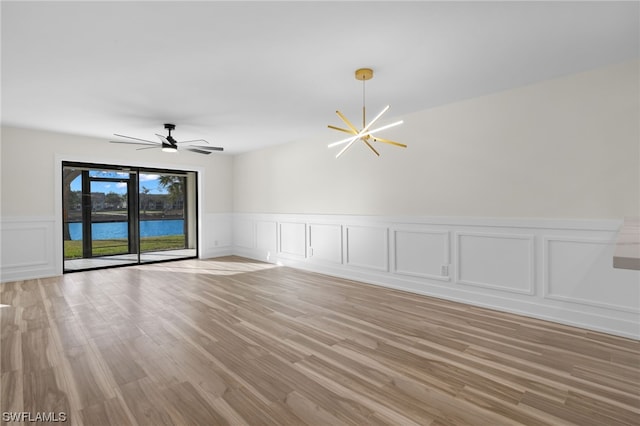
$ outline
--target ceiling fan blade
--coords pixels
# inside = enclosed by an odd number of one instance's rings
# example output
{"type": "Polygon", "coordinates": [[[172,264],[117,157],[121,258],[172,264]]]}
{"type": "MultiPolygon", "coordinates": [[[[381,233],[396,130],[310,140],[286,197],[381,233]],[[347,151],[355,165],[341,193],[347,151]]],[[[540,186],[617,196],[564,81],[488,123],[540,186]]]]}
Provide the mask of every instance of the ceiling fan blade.
{"type": "Polygon", "coordinates": [[[207,151],[199,149],[193,148],[186,148],[186,150],[193,152],[200,153],[198,154],[203,154],[207,155],[211,154],[211,151],[207,151]]]}
{"type": "Polygon", "coordinates": [[[209,142],[203,139],[197,139],[195,140],[190,140],[182,141],[178,141],[177,144],[181,144],[196,143],[202,143],[209,144],[209,142]]]}
{"type": "Polygon", "coordinates": [[[183,147],[184,149],[195,148],[203,150],[214,151],[222,151],[225,149],[222,147],[202,146],[194,145],[190,145],[186,147],[183,147]]]}
{"type": "Polygon", "coordinates": [[[151,145],[154,147],[158,146],[159,144],[155,142],[141,142],[123,141],[108,141],[111,143],[129,144],[138,145],[151,145]]]}
{"type": "Polygon", "coordinates": [[[157,146],[152,146],[140,148],[135,149],[137,150],[140,150],[155,149],[161,148],[161,146],[159,145],[155,145],[157,146]]]}
{"type": "MultiPolygon", "coordinates": [[[[153,144],[157,144],[158,142],[142,139],[124,135],[117,134],[113,134],[116,136],[131,139],[149,143],[153,144]]],[[[116,143],[119,143],[117,142],[113,141],[116,143]]],[[[122,143],[121,141],[120,143],[122,143]]]]}
{"type": "Polygon", "coordinates": [[[173,146],[173,145],[165,136],[158,134],[155,135],[160,139],[160,141],[159,143],[168,145],[173,146]]]}

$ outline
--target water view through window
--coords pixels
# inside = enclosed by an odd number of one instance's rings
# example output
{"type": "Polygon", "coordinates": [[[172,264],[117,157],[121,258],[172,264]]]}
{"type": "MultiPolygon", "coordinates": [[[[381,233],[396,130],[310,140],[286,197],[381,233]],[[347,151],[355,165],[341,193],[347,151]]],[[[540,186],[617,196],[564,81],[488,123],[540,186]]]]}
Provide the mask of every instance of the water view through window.
{"type": "Polygon", "coordinates": [[[85,164],[63,163],[63,222],[65,271],[192,257],[197,255],[196,245],[196,173],[192,172],[101,166],[85,164]]]}

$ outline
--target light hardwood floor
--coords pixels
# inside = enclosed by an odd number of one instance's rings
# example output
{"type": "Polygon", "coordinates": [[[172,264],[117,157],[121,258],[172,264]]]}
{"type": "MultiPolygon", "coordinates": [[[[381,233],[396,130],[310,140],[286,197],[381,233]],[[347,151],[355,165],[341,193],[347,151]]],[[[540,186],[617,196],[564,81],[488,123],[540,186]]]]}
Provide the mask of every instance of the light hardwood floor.
{"type": "Polygon", "coordinates": [[[207,260],[194,260],[69,274],[59,277],[0,284],[1,336],[0,359],[2,412],[65,412],[69,424],[210,425],[220,424],[399,425],[503,425],[595,425],[640,424],[640,342],[528,318],[238,258],[232,257],[207,260]]]}

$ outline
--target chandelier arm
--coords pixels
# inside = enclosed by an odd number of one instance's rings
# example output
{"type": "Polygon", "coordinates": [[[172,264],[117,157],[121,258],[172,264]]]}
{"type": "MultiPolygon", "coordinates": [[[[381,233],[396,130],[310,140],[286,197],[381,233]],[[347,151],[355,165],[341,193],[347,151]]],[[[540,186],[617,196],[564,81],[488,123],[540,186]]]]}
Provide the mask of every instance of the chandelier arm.
{"type": "Polygon", "coordinates": [[[372,121],[359,132],[359,135],[362,136],[366,133],[370,133],[372,132],[368,132],[369,128],[391,107],[388,104],[372,121]]]}
{"type": "Polygon", "coordinates": [[[407,148],[407,145],[386,139],[380,138],[373,136],[374,142],[380,142],[404,148],[407,148]]]}
{"type": "Polygon", "coordinates": [[[377,129],[370,130],[362,134],[358,134],[357,136],[359,137],[363,137],[368,135],[372,135],[374,133],[402,124],[404,122],[401,120],[387,125],[376,128],[377,129]]]}
{"type": "MultiPolygon", "coordinates": [[[[356,132],[354,139],[360,138],[368,135],[376,131],[382,130],[383,128],[387,128],[402,123],[401,121],[392,124],[375,130],[369,131],[369,128],[391,107],[388,105],[367,125],[361,131],[357,132],[354,127],[350,122],[340,111],[336,111],[339,117],[351,128],[356,132]]],[[[350,142],[352,138],[347,138],[333,143],[328,146],[330,148],[337,145],[344,143],[350,142]]]]}
{"type": "Polygon", "coordinates": [[[341,128],[335,126],[329,125],[328,124],[328,128],[329,128],[343,132],[353,134],[353,135],[357,134],[357,131],[341,128]]]}
{"type": "Polygon", "coordinates": [[[354,133],[355,134],[359,133],[358,132],[357,128],[339,111],[336,111],[336,113],[343,121],[354,133]]]}
{"type": "Polygon", "coordinates": [[[354,136],[340,140],[336,142],[334,142],[328,145],[328,148],[330,148],[347,143],[354,141],[358,139],[358,136],[356,135],[354,136]]]}
{"type": "MultiPolygon", "coordinates": [[[[368,130],[375,122],[377,120],[390,108],[387,106],[364,128],[356,134],[350,144],[354,142],[356,139],[361,138],[370,134],[374,132],[403,123],[401,121],[370,131],[368,130]]],[[[352,139],[348,138],[331,144],[328,146],[331,147],[344,143],[348,142],[352,139]]],[[[346,122],[347,121],[345,117],[346,122]]]]}
{"type": "Polygon", "coordinates": [[[401,120],[396,122],[368,131],[364,133],[359,133],[352,137],[346,138],[342,140],[329,144],[328,147],[329,148],[346,143],[357,140],[357,139],[365,137],[374,133],[380,131],[402,124],[404,122],[401,120]]]}
{"type": "Polygon", "coordinates": [[[353,140],[346,145],[336,156],[336,158],[339,158],[347,149],[351,147],[356,140],[358,140],[358,138],[353,138],[353,140]]]}
{"type": "Polygon", "coordinates": [[[363,142],[378,156],[380,156],[379,152],[365,139],[362,139],[363,142]]]}

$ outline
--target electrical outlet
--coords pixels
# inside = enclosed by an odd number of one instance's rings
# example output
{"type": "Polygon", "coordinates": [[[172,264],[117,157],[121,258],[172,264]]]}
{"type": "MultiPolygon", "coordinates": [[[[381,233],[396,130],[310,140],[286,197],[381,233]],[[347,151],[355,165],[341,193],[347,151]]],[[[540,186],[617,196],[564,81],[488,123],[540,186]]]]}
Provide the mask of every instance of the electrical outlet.
{"type": "Polygon", "coordinates": [[[442,265],[441,268],[441,275],[444,276],[448,276],[449,274],[449,265],[442,265]]]}

